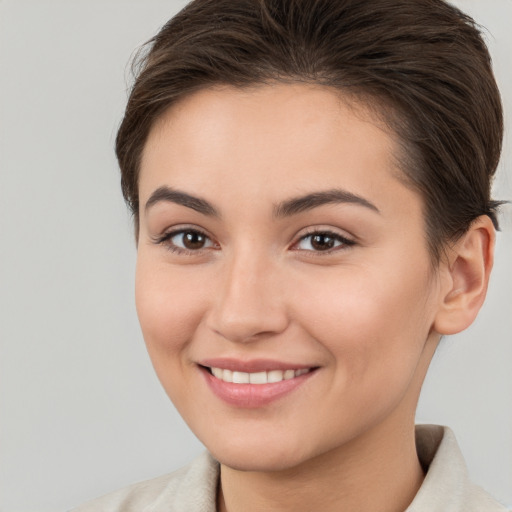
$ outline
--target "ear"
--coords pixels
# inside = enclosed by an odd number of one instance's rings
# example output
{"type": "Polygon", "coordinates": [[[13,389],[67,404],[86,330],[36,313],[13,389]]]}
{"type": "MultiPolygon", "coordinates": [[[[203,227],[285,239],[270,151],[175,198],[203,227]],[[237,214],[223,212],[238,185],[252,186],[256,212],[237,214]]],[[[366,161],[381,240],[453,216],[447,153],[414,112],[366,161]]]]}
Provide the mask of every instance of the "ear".
{"type": "Polygon", "coordinates": [[[485,299],[494,258],[495,230],[491,219],[485,215],[476,219],[471,225],[470,229],[449,249],[446,261],[441,262],[440,274],[441,278],[441,303],[433,325],[435,331],[443,335],[455,334],[469,327],[476,317],[485,299]]]}

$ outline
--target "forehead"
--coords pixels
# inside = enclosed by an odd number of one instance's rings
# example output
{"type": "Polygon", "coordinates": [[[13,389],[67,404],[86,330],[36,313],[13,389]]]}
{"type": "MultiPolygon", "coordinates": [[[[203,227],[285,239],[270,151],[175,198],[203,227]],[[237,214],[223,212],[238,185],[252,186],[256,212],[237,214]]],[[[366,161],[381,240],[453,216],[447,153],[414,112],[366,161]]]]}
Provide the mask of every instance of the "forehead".
{"type": "Polygon", "coordinates": [[[398,147],[394,137],[365,105],[349,100],[330,88],[303,84],[275,84],[246,89],[220,87],[203,90],[186,97],[163,114],[151,131],[143,153],[140,180],[141,205],[156,188],[163,185],[184,189],[200,190],[207,194],[221,199],[234,191],[248,199],[279,201],[283,196],[306,192],[311,189],[345,188],[352,192],[372,198],[376,201],[386,191],[391,193],[406,187],[396,178],[400,173],[396,164],[398,147]]]}

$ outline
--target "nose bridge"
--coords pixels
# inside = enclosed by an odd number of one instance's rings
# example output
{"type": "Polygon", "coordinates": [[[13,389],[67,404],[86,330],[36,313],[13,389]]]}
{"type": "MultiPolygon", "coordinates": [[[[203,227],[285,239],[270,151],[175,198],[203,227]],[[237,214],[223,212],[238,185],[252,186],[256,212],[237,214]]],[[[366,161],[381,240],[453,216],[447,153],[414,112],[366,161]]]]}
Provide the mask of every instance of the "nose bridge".
{"type": "Polygon", "coordinates": [[[286,310],[279,288],[276,265],[271,258],[252,247],[247,247],[235,252],[224,261],[224,267],[220,276],[220,285],[219,294],[215,297],[210,317],[210,327],[223,337],[232,341],[249,341],[259,338],[263,334],[275,334],[285,329],[287,324],[286,310]]]}

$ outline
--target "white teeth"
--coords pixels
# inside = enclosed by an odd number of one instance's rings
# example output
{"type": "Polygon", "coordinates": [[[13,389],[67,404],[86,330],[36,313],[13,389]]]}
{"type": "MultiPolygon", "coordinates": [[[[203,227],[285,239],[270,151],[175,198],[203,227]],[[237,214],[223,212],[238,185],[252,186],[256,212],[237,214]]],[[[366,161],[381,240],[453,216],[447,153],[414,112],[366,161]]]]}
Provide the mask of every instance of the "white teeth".
{"type": "Polygon", "coordinates": [[[224,371],[222,369],[218,368],[216,368],[212,367],[211,370],[214,376],[219,379],[223,379],[223,375],[224,371]]]}
{"type": "Polygon", "coordinates": [[[233,380],[233,383],[241,384],[245,384],[250,382],[249,375],[249,373],[234,371],[232,376],[233,380]]]}
{"type": "Polygon", "coordinates": [[[250,373],[249,376],[249,382],[252,384],[263,384],[267,383],[267,373],[263,371],[264,372],[250,373]]]}
{"type": "Polygon", "coordinates": [[[274,371],[269,371],[267,374],[267,382],[270,383],[275,383],[284,380],[283,371],[277,370],[272,370],[274,371]]]}
{"type": "Polygon", "coordinates": [[[295,370],[290,369],[285,371],[279,370],[264,371],[251,373],[234,371],[213,367],[211,369],[212,374],[217,378],[226,382],[240,384],[260,384],[275,383],[301,376],[311,371],[312,370],[307,368],[295,370]]]}

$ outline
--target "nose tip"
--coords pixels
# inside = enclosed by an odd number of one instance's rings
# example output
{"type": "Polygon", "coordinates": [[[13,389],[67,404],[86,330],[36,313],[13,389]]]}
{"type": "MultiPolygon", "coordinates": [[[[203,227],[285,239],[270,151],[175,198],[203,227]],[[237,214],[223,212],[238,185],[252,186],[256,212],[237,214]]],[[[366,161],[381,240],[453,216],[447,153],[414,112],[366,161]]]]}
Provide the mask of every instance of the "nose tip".
{"type": "Polygon", "coordinates": [[[233,342],[249,342],[280,333],[285,330],[288,324],[288,318],[279,283],[269,268],[262,268],[258,265],[259,270],[247,263],[243,265],[239,265],[232,269],[225,277],[221,276],[222,285],[219,293],[214,299],[208,320],[209,328],[222,337],[233,342]]]}
{"type": "Polygon", "coordinates": [[[267,326],[263,327],[259,322],[252,322],[245,318],[231,318],[214,327],[214,332],[229,341],[240,343],[248,343],[279,332],[279,329],[267,326]]]}

